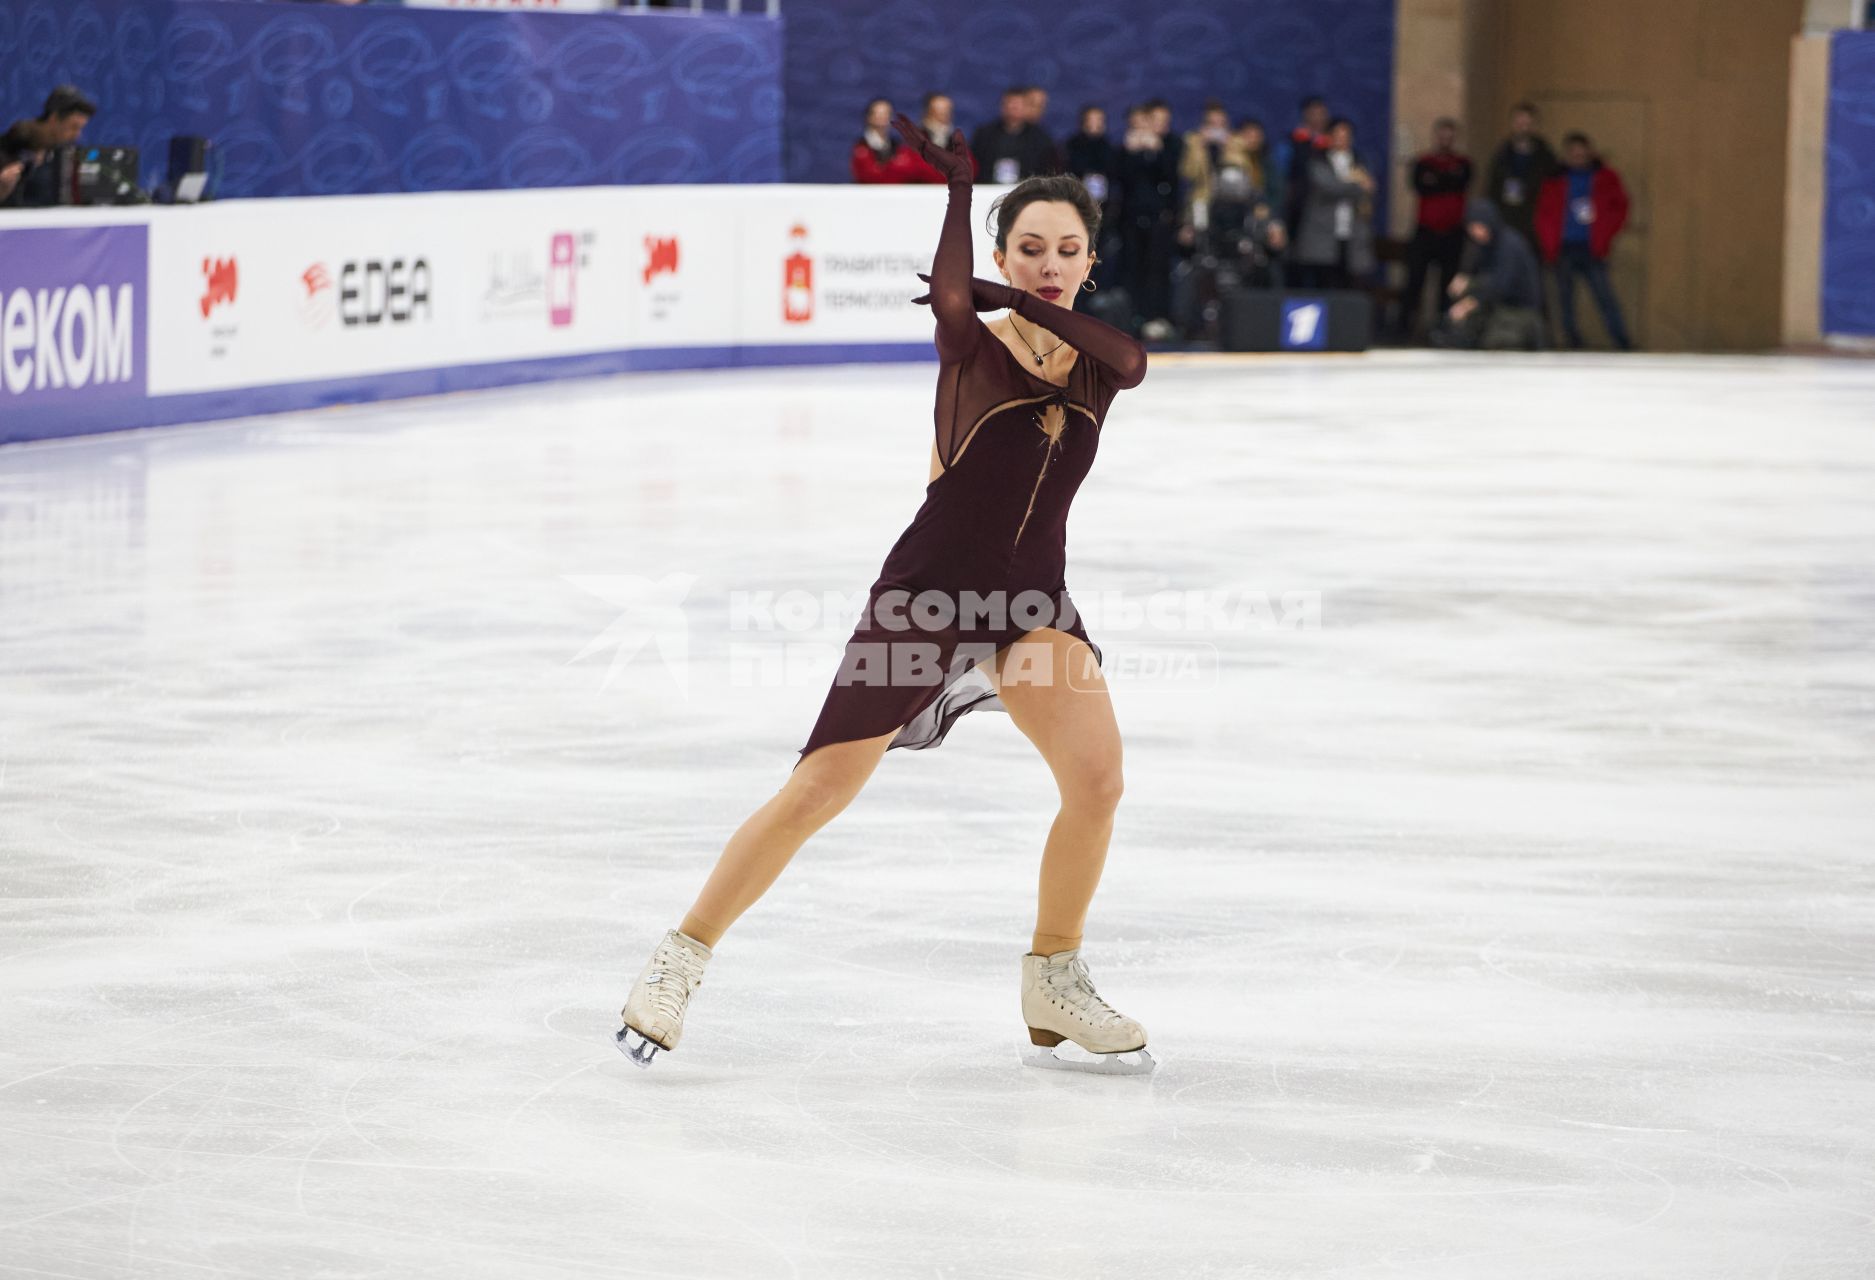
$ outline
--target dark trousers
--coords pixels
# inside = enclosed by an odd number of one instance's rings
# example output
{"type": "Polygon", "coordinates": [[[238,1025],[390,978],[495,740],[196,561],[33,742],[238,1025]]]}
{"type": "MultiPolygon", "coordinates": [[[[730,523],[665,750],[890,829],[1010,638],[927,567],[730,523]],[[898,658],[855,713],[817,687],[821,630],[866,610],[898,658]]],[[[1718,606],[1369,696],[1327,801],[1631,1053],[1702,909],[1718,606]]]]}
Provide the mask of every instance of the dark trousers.
{"type": "Polygon", "coordinates": [[[1335,262],[1323,264],[1299,262],[1295,264],[1296,287],[1314,290],[1343,290],[1351,287],[1351,274],[1348,267],[1348,241],[1337,241],[1337,257],[1335,262]]]}
{"type": "Polygon", "coordinates": [[[1171,280],[1176,230],[1171,214],[1137,214],[1125,220],[1123,242],[1126,284],[1138,321],[1169,318],[1171,307],[1171,280]]]}
{"type": "Polygon", "coordinates": [[[1458,271],[1466,236],[1463,227],[1447,232],[1435,232],[1421,225],[1407,249],[1408,281],[1399,316],[1398,326],[1400,333],[1411,333],[1416,326],[1423,306],[1424,289],[1429,268],[1436,263],[1439,275],[1439,294],[1433,310],[1434,317],[1440,316],[1449,304],[1449,288],[1458,271]]]}
{"type": "Polygon", "coordinates": [[[1593,257],[1587,245],[1565,243],[1555,266],[1558,308],[1565,342],[1573,349],[1583,345],[1575,314],[1575,282],[1578,277],[1586,279],[1610,337],[1620,350],[1632,350],[1633,345],[1625,325],[1618,300],[1615,296],[1606,262],[1593,257]]]}

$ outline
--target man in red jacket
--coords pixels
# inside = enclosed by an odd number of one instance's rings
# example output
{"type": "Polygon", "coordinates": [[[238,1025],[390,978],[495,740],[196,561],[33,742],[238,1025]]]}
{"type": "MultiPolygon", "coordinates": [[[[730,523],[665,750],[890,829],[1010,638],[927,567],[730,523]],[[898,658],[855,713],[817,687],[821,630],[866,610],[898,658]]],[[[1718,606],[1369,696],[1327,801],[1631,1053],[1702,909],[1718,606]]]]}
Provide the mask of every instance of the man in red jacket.
{"type": "Polygon", "coordinates": [[[1452,118],[1441,118],[1434,123],[1434,148],[1414,159],[1411,181],[1419,201],[1416,233],[1407,248],[1408,282],[1397,322],[1400,336],[1410,336],[1418,324],[1429,267],[1438,266],[1439,291],[1435,319],[1448,303],[1453,278],[1457,275],[1466,240],[1467,195],[1472,178],[1472,160],[1457,151],[1458,125],[1452,118]]]}
{"type": "Polygon", "coordinates": [[[1545,260],[1555,266],[1560,316],[1565,340],[1573,350],[1584,346],[1575,319],[1575,278],[1585,278],[1599,308],[1609,336],[1622,351],[1634,349],[1612,286],[1606,261],[1615,238],[1628,218],[1629,198],[1619,174],[1600,160],[1587,136],[1577,131],[1564,137],[1565,168],[1543,183],[1535,213],[1535,230],[1545,260]]]}

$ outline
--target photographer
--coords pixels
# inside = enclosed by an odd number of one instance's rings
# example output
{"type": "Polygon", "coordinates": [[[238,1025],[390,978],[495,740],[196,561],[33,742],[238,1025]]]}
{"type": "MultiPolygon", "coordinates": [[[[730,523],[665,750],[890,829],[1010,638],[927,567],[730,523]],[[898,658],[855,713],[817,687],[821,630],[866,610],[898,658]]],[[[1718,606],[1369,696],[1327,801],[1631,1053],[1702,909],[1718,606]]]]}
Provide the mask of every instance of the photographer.
{"type": "Polygon", "coordinates": [[[1446,348],[1501,350],[1538,350],[1543,347],[1542,286],[1535,252],[1519,231],[1507,224],[1495,203],[1476,198],[1467,203],[1465,229],[1468,239],[1462,272],[1454,278],[1446,291],[1453,301],[1429,337],[1433,345],[1446,348]]]}
{"type": "Polygon", "coordinates": [[[96,104],[74,85],[61,85],[50,93],[38,119],[17,121],[0,138],[0,204],[9,207],[45,207],[58,204],[56,150],[76,144],[90,120],[97,114],[96,104]]]}

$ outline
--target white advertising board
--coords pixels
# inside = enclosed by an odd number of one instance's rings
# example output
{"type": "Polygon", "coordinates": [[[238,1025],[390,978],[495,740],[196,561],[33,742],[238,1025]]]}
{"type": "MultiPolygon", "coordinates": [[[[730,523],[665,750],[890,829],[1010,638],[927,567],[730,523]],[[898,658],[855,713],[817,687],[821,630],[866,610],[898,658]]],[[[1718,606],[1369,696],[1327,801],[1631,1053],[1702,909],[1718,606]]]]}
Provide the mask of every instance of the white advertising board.
{"type": "Polygon", "coordinates": [[[187,211],[165,210],[151,224],[152,395],[174,394],[618,349],[626,332],[623,247],[599,204],[561,201],[548,191],[230,202],[187,211]]]}
{"type": "MultiPolygon", "coordinates": [[[[150,394],[159,396],[361,377],[416,370],[638,349],[715,349],[799,344],[858,345],[929,342],[932,313],[909,300],[923,291],[944,210],[944,189],[780,185],[755,187],[673,186],[243,201],[150,211],[150,394]]],[[[977,191],[971,218],[977,275],[998,278],[983,215],[1000,187],[977,191]]]]}

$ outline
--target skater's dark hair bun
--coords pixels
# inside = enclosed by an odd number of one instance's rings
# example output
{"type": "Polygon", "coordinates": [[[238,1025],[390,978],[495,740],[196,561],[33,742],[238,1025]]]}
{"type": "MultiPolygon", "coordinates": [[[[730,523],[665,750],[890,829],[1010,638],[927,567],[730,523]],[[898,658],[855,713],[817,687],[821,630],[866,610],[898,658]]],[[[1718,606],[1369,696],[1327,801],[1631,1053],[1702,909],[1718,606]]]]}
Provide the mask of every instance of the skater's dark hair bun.
{"type": "Polygon", "coordinates": [[[1098,240],[1101,219],[1100,206],[1079,178],[1068,173],[1028,177],[992,203],[988,213],[997,249],[1007,252],[1007,237],[1022,210],[1034,203],[1058,201],[1072,204],[1086,228],[1090,251],[1098,240]]]}

